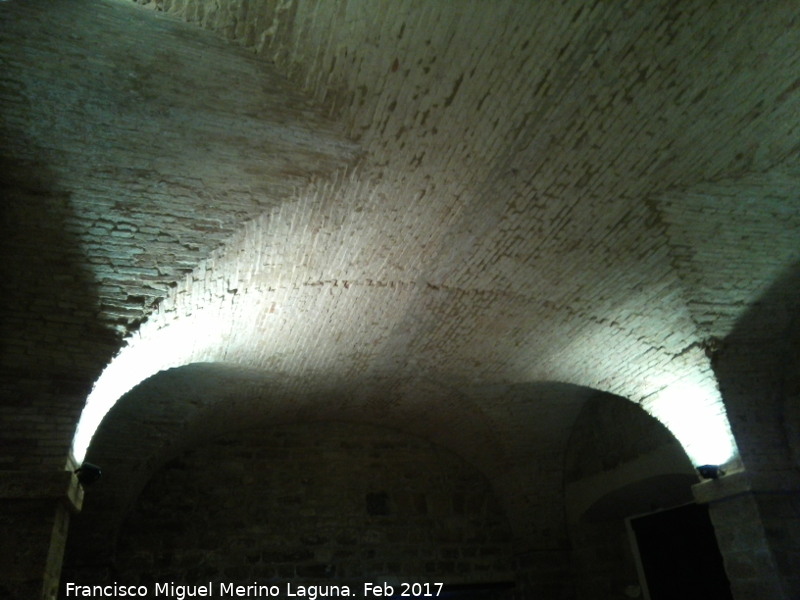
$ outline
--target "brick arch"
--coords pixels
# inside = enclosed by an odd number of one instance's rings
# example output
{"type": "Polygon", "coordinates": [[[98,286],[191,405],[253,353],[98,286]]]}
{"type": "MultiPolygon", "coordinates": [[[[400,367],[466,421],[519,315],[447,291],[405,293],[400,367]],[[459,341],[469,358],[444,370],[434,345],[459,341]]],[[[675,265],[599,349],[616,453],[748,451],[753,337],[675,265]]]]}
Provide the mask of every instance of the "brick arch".
{"type": "MultiPolygon", "coordinates": [[[[302,392],[304,378],[326,380],[332,389],[350,390],[355,382],[368,394],[393,396],[397,380],[444,381],[452,388],[466,390],[482,386],[507,385],[503,380],[465,377],[466,364],[454,372],[436,373],[415,355],[422,344],[423,354],[430,343],[413,331],[418,340],[397,340],[397,332],[416,319],[435,321],[436,315],[415,312],[454,292],[443,292],[428,282],[330,279],[298,280],[266,285],[255,275],[248,281],[244,275],[250,265],[238,259],[242,252],[233,250],[233,265],[225,255],[204,264],[157,310],[113,360],[97,382],[78,425],[74,450],[79,461],[100,421],[122,395],[147,378],[162,371],[199,362],[221,362],[284,376],[287,382],[302,392]],[[334,296],[334,309],[327,309],[330,326],[323,330],[301,331],[303,314],[291,315],[293,302],[306,302],[312,311],[334,296]],[[396,317],[385,320],[384,305],[401,307],[396,317]],[[375,320],[367,326],[360,311],[373,314],[375,320]],[[362,304],[355,306],[346,296],[354,296],[362,304]]],[[[640,340],[631,345],[601,346],[609,327],[590,325],[589,338],[567,359],[562,353],[532,371],[532,381],[555,379],[571,385],[619,394],[636,402],[670,429],[697,464],[729,462],[737,453],[705,347],[696,343],[677,355],[653,350],[640,340]],[[631,358],[627,371],[650,361],[659,361],[633,378],[617,376],[610,356],[622,362],[631,358]],[[705,449],[704,442],[716,441],[718,448],[705,449]]],[[[258,226],[250,224],[239,247],[254,243],[249,238],[258,226]]],[[[512,375],[524,376],[525,365],[512,375]]]]}
{"type": "Polygon", "coordinates": [[[283,374],[220,363],[196,363],[160,372],[131,389],[108,413],[94,439],[87,458],[105,469],[103,483],[89,490],[83,515],[77,516],[72,547],[83,548],[82,555],[106,556],[124,517],[152,473],[172,457],[211,438],[262,424],[266,427],[282,423],[348,421],[393,428],[436,443],[465,458],[487,476],[514,526],[517,548],[522,550],[542,543],[563,544],[566,538],[560,503],[552,500],[563,496],[562,458],[575,414],[597,391],[563,383],[496,384],[457,389],[429,380],[398,379],[391,394],[378,387],[379,399],[358,384],[346,390],[323,378],[304,377],[305,392],[298,393],[298,388],[283,374]],[[80,527],[82,518],[94,523],[90,529],[80,527]]]}
{"type": "Polygon", "coordinates": [[[83,513],[76,517],[71,554],[98,560],[109,554],[121,522],[149,479],[164,463],[185,451],[216,437],[258,427],[268,428],[295,423],[309,423],[349,422],[382,427],[430,441],[459,455],[483,472],[497,464],[503,454],[496,436],[482,419],[480,413],[467,396],[440,384],[397,380],[398,394],[424,395],[426,402],[387,409],[377,405],[359,389],[341,390],[320,379],[312,381],[305,377],[305,391],[298,394],[296,386],[282,376],[231,364],[215,363],[196,363],[160,372],[148,378],[122,396],[105,417],[89,449],[87,460],[103,467],[103,482],[88,491],[83,513]],[[449,413],[440,410],[445,403],[451,406],[449,413]]]}
{"type": "Polygon", "coordinates": [[[563,496],[562,458],[574,419],[585,402],[599,392],[591,388],[555,382],[453,386],[445,382],[403,375],[390,382],[364,379],[345,385],[339,380],[329,380],[325,373],[289,375],[284,372],[244,367],[237,363],[194,363],[161,371],[133,387],[110,409],[91,446],[87,459],[100,465],[107,471],[103,486],[90,491],[86,514],[100,510],[104,527],[76,533],[78,547],[96,547],[95,555],[103,555],[134,499],[156,469],[171,457],[214,436],[262,424],[271,426],[277,423],[344,420],[390,426],[445,446],[469,461],[489,478],[514,526],[518,548],[528,548],[544,542],[559,545],[566,541],[561,504],[552,500],[563,496]]]}
{"type": "MultiPolygon", "coordinates": [[[[441,285],[434,270],[403,277],[398,269],[382,280],[369,278],[362,268],[338,270],[327,250],[351,238],[364,221],[349,218],[336,201],[344,197],[363,211],[376,211],[375,200],[397,183],[373,184],[363,173],[357,184],[346,173],[332,181],[317,183],[284,205],[246,224],[235,238],[186,277],[122,350],[103,377],[118,383],[116,373],[123,373],[131,389],[150,376],[193,368],[200,361],[239,375],[257,391],[271,388],[284,398],[301,395],[309,401],[294,415],[305,420],[319,414],[320,406],[312,400],[324,397],[331,411],[345,409],[384,423],[391,420],[431,439],[439,434],[492,477],[524,548],[550,543],[561,547],[567,539],[554,496],[561,497],[561,465],[557,458],[564,447],[570,419],[590,391],[605,390],[629,397],[647,409],[667,423],[677,390],[716,389],[703,346],[693,345],[679,352],[653,348],[651,341],[635,332],[622,332],[622,339],[610,347],[604,341],[621,330],[613,323],[584,322],[576,331],[558,307],[542,306],[558,328],[570,327],[574,336],[559,353],[541,356],[532,366],[515,357],[505,375],[527,379],[528,383],[510,383],[483,371],[469,376],[471,356],[456,346],[451,355],[437,356],[435,343],[442,335],[439,311],[461,295],[480,303],[492,298],[488,290],[441,285]],[[315,228],[324,229],[326,221],[335,221],[337,228],[328,230],[334,239],[315,256],[281,263],[274,260],[298,255],[304,247],[313,246],[315,228]],[[397,311],[377,329],[372,326],[388,305],[397,311]],[[303,327],[305,318],[314,324],[317,310],[327,317],[322,328],[303,327]],[[548,429],[536,425],[550,422],[541,415],[555,415],[560,426],[548,429]],[[631,378],[614,372],[615,364],[640,375],[631,378]],[[522,444],[522,440],[542,439],[540,446],[522,444]],[[530,456],[546,456],[530,469],[530,456]],[[555,378],[569,383],[535,383],[555,378]],[[306,309],[291,313],[299,303],[306,309]],[[432,419],[414,419],[422,413],[432,419]]],[[[236,398],[203,407],[211,422],[224,423],[236,398]]],[[[475,321],[471,339],[490,330],[514,337],[501,323],[475,321]]],[[[426,250],[446,246],[447,234],[431,239],[426,250]]],[[[356,241],[355,252],[367,252],[371,239],[356,241]]],[[[523,295],[510,298],[515,305],[525,306],[532,300],[523,295]]],[[[717,420],[713,393],[709,414],[712,425],[717,420]]],[[[676,398],[696,407],[694,398],[676,398]]],[[[95,389],[104,390],[102,377],[95,389]]],[[[671,427],[681,423],[678,413],[671,427]]]]}
{"type": "MultiPolygon", "coordinates": [[[[786,11],[762,11],[750,17],[714,5],[689,17],[667,2],[638,13],[607,3],[586,11],[581,3],[557,9],[536,5],[473,3],[470,12],[445,4],[420,11],[399,2],[387,11],[375,11],[373,3],[295,3],[285,12],[277,2],[218,5],[141,0],[252,48],[328,107],[362,143],[365,160],[357,173],[337,180],[319,197],[302,193],[271,214],[310,244],[292,243],[283,274],[258,282],[266,294],[286,297],[280,285],[317,287],[332,294],[369,287],[395,290],[387,299],[406,308],[433,308],[424,319],[413,309],[395,323],[399,330],[420,319],[435,334],[430,344],[394,340],[403,352],[383,361],[384,370],[456,336],[473,342],[500,331],[509,341],[501,348],[477,346],[476,354],[499,357],[480,377],[505,382],[560,380],[611,392],[637,401],[675,430],[697,461],[725,460],[720,455],[705,459],[683,409],[698,407],[720,440],[731,439],[723,408],[701,341],[709,337],[705,321],[719,319],[686,308],[707,305],[696,291],[692,249],[697,241],[716,239],[697,224],[720,220],[713,205],[717,192],[725,195],[745,178],[758,194],[763,174],[791,155],[795,141],[763,105],[775,106],[780,118],[797,113],[790,93],[795,66],[776,49],[734,65],[721,59],[743,39],[773,49],[773,31],[786,21],[786,11]],[[707,61],[685,61],[686,52],[706,51],[690,32],[713,32],[719,39],[715,84],[705,88],[707,61]],[[487,309],[469,325],[448,323],[448,299],[487,309]],[[629,28],[652,32],[677,18],[686,19],[683,36],[643,35],[628,39],[629,28]],[[551,35],[531,35],[541,27],[564,32],[581,43],[550,44],[551,35]],[[763,90],[734,107],[727,101],[741,90],[744,80],[752,91],[763,90]],[[304,262],[303,247],[332,259],[328,264],[304,262]],[[439,252],[459,261],[442,260],[419,269],[420,263],[439,252]],[[512,306],[497,315],[498,287],[512,306]],[[687,229],[684,214],[691,214],[689,242],[674,233],[687,229]],[[409,99],[409,82],[428,92],[409,99]],[[308,208],[331,220],[327,224],[302,212],[308,208]],[[654,113],[662,119],[651,127],[640,126],[654,113]],[[389,228],[365,226],[370,219],[393,225],[389,228]],[[533,241],[517,251],[516,235],[533,241]],[[554,232],[542,223],[569,223],[554,232]],[[343,244],[362,262],[339,252],[343,244]],[[583,68],[591,64],[593,77],[583,77],[583,68]],[[725,132],[722,143],[707,133],[725,132]],[[289,207],[302,207],[293,219],[289,207]],[[524,66],[530,77],[516,77],[524,66]],[[531,113],[531,102],[543,108],[531,113]]],[[[736,265],[724,278],[735,284],[710,287],[718,306],[735,313],[748,302],[730,290],[752,288],[751,272],[734,243],[709,254],[711,266],[736,265]]],[[[214,285],[207,282],[205,265],[190,276],[203,282],[189,292],[201,297],[231,290],[231,304],[255,266],[242,260],[242,271],[216,272],[214,285]]],[[[473,370],[476,356],[454,350],[444,378],[473,370]]],[[[745,203],[727,229],[734,240],[754,212],[745,203]]],[[[355,349],[345,370],[359,373],[371,354],[355,349]]],[[[282,238],[265,237],[262,258],[269,258],[268,244],[282,238]]],[[[258,217],[253,229],[270,230],[269,223],[258,217]]],[[[197,355],[183,361],[221,359],[197,355]]],[[[437,356],[425,355],[422,364],[436,362],[437,356]]]]}
{"type": "MultiPolygon", "coordinates": [[[[673,431],[696,463],[724,463],[737,454],[705,344],[696,341],[699,330],[687,310],[685,292],[672,270],[669,252],[657,252],[643,261],[627,257],[619,266],[623,279],[650,270],[656,279],[634,287],[630,297],[615,289],[621,315],[643,303],[659,307],[621,322],[575,311],[578,305],[560,304],[522,289],[509,279],[506,289],[495,292],[480,274],[468,284],[452,272],[452,246],[471,242],[462,232],[482,222],[477,207],[454,199],[446,203],[452,216],[441,222],[443,208],[411,195],[403,178],[379,180],[375,168],[364,165],[315,182],[241,227],[236,235],[184,278],[150,315],[99,377],[79,423],[73,450],[79,461],[103,416],[123,393],[160,371],[198,362],[222,362],[286,375],[295,383],[307,374],[346,386],[354,380],[373,390],[381,386],[389,392],[396,379],[417,378],[442,381],[455,388],[537,381],[557,381],[616,394],[640,404],[673,431]],[[384,242],[383,218],[403,204],[409,216],[400,220],[392,244],[406,237],[414,240],[398,258],[394,247],[384,242]],[[723,450],[708,452],[702,443],[715,438],[723,450]],[[447,316],[469,304],[469,318],[447,316]]],[[[590,282],[600,276],[586,272],[590,282]]]]}
{"type": "Polygon", "coordinates": [[[635,589],[639,584],[636,562],[626,528],[625,518],[693,503],[692,485],[700,480],[691,462],[675,436],[661,423],[638,406],[623,398],[598,392],[586,401],[573,423],[565,456],[565,511],[572,555],[574,579],[579,597],[592,597],[600,594],[613,595],[628,587],[635,589]]]}
{"type": "MultiPolygon", "coordinates": [[[[59,10],[9,2],[1,13],[12,42],[5,50],[12,90],[2,101],[12,128],[2,150],[29,174],[43,160],[56,177],[37,192],[71,194],[65,227],[80,247],[78,273],[50,273],[50,249],[36,237],[21,239],[25,248],[43,247],[17,266],[50,289],[50,276],[67,275],[97,291],[40,298],[13,300],[5,312],[17,321],[3,375],[9,401],[4,418],[16,439],[3,461],[14,469],[62,462],[72,418],[116,338],[84,352],[88,331],[136,331],[97,383],[90,405],[100,398],[101,416],[125,391],[164,369],[201,361],[224,362],[281,376],[299,392],[308,378],[329,382],[331,393],[357,387],[370,410],[414,408],[426,395],[404,404],[396,381],[429,381],[467,395],[476,387],[558,381],[623,395],[666,422],[698,462],[725,460],[702,451],[705,438],[731,439],[708,354],[786,266],[796,260],[796,121],[800,99],[796,82],[798,33],[791,6],[735,9],[718,2],[685,9],[668,0],[641,11],[616,3],[486,3],[380,3],[368,0],[224,3],[149,2],[248,46],[240,49],[213,34],[122,2],[87,10],[84,2],[58,2],[59,10]],[[82,374],[72,368],[93,355],[98,361],[82,374]],[[311,96],[337,121],[327,123],[311,96]]],[[[726,393],[728,409],[738,404],[742,447],[762,465],[785,453],[767,432],[784,432],[776,418],[766,430],[749,417],[754,397],[732,402],[726,393]]],[[[523,403],[499,404],[489,394],[480,409],[498,424],[492,435],[508,438],[509,414],[534,425],[541,413],[523,403]]],[[[757,393],[765,374],[742,353],[757,393]]],[[[98,421],[82,419],[79,456],[98,421]]],[[[512,482],[523,466],[498,474],[512,482]]],[[[733,396],[741,373],[731,364],[733,396]]]]}

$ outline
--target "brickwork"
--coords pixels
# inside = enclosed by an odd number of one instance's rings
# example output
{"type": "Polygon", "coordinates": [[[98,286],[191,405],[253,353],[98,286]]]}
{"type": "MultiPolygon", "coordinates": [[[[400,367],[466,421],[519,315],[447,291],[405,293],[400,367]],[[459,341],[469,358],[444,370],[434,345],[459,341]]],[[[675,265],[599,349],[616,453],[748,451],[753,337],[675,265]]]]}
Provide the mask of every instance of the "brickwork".
{"type": "Polygon", "coordinates": [[[570,535],[572,576],[577,599],[622,598],[643,586],[637,568],[636,557],[626,525],[626,518],[678,506],[692,501],[691,485],[698,481],[695,471],[675,439],[663,425],[625,399],[605,394],[597,394],[586,402],[576,420],[569,439],[565,459],[566,512],[570,535]]]}
{"type": "Polygon", "coordinates": [[[741,440],[742,454],[745,465],[757,472],[767,473],[776,472],[787,480],[800,484],[792,451],[796,446],[792,430],[798,427],[796,404],[796,356],[800,335],[795,309],[800,298],[799,269],[795,266],[781,273],[760,298],[739,320],[714,357],[714,367],[722,390],[728,403],[733,430],[741,440]]]}
{"type": "MultiPolygon", "coordinates": [[[[731,585],[734,598],[762,598],[766,600],[787,600],[795,596],[789,586],[793,585],[796,593],[798,583],[789,579],[795,576],[789,570],[781,577],[777,577],[779,570],[765,527],[765,520],[759,510],[758,498],[750,493],[740,494],[711,503],[709,511],[731,585]]],[[[797,520],[794,516],[792,526],[796,528],[797,520]]],[[[786,569],[790,566],[784,561],[782,568],[786,569]]],[[[793,560],[796,562],[797,553],[795,548],[793,560]]],[[[785,502],[789,498],[783,497],[778,500],[785,502]]]]}
{"type": "Polygon", "coordinates": [[[0,499],[0,534],[3,540],[0,550],[0,597],[13,599],[38,598],[45,600],[55,600],[58,594],[62,560],[69,526],[70,514],[64,503],[48,498],[4,499],[0,499]]]}
{"type": "Polygon", "coordinates": [[[514,591],[515,597],[526,600],[532,598],[547,598],[557,600],[572,600],[575,596],[575,584],[571,570],[569,552],[563,549],[538,549],[517,555],[515,560],[517,584],[514,591]]]}
{"type": "Polygon", "coordinates": [[[201,419],[215,417],[228,432],[257,418],[320,419],[339,412],[373,424],[388,423],[458,451],[489,475],[514,528],[517,552],[547,571],[564,557],[563,453],[571,424],[591,390],[611,392],[639,404],[668,427],[693,459],[702,460],[704,440],[734,435],[746,468],[792,474],[798,451],[789,440],[798,426],[793,379],[779,357],[795,355],[796,338],[785,316],[796,303],[797,207],[798,24],[793,3],[653,2],[641,7],[619,3],[482,1],[440,2],[349,0],[142,0],[138,2],[0,2],[2,251],[3,345],[0,360],[0,469],[61,470],[86,395],[104,410],[83,425],[90,435],[119,396],[169,368],[211,362],[237,373],[198,402],[167,386],[148,421],[145,411],[121,411],[152,436],[126,499],[173,450],[209,434],[201,419]]]}
{"type": "Polygon", "coordinates": [[[79,410],[103,366],[176,281],[248,219],[279,203],[296,187],[347,164],[355,155],[355,148],[298,93],[262,62],[217,40],[185,25],[110,3],[101,3],[88,11],[76,3],[64,2],[49,6],[31,2],[2,8],[3,108],[0,181],[3,193],[3,354],[3,429],[13,433],[0,460],[28,466],[62,468],[79,410]],[[52,15],[71,25],[69,31],[54,35],[52,15]]]}
{"type": "MultiPolygon", "coordinates": [[[[800,493],[795,489],[785,490],[780,493],[763,493],[756,496],[760,519],[763,524],[777,572],[782,580],[785,594],[790,598],[800,594],[800,493]]],[[[749,572],[745,571],[741,574],[746,576],[749,572]]]]}
{"type": "MultiPolygon", "coordinates": [[[[112,579],[134,583],[160,581],[198,583],[210,581],[313,583],[319,581],[359,583],[372,580],[435,581],[474,583],[513,580],[509,525],[485,477],[457,456],[417,438],[384,429],[354,424],[322,422],[261,428],[226,437],[188,451],[166,464],[153,478],[141,494],[120,533],[112,579]]],[[[94,516],[88,506],[74,527],[90,527],[94,516]]],[[[87,568],[67,572],[64,578],[89,577],[87,568]]]]}
{"type": "MultiPolygon", "coordinates": [[[[343,8],[315,3],[210,5],[148,2],[252,47],[329,105],[361,142],[368,158],[355,175],[340,179],[330,188],[311,190],[295,211],[267,214],[220,256],[202,266],[176,295],[177,316],[193,310],[192,299],[214,297],[209,306],[216,315],[234,301],[224,293],[230,273],[236,273],[237,301],[263,316],[264,327],[274,334],[245,362],[289,372],[330,367],[329,379],[344,371],[364,377],[409,366],[408,355],[446,379],[510,381],[558,380],[606,390],[640,401],[671,427],[669,385],[690,379],[706,397],[708,415],[720,412],[720,400],[702,343],[709,331],[703,317],[690,308],[703,301],[690,278],[695,265],[683,251],[687,226],[704,219],[674,209],[686,197],[704,215],[718,210],[693,200],[726,175],[728,189],[749,172],[779,165],[789,149],[781,134],[758,152],[722,157],[715,147],[715,164],[698,155],[700,128],[683,126],[689,121],[717,128],[729,119],[745,119],[751,126],[737,129],[737,136],[765,128],[759,113],[725,104],[725,89],[736,87],[744,76],[756,81],[753,94],[768,94],[784,115],[790,96],[769,89],[757,63],[743,59],[704,92],[694,70],[706,68],[701,49],[696,63],[669,59],[687,42],[681,23],[705,24],[720,40],[744,33],[757,36],[780,26],[777,15],[759,15],[759,28],[736,12],[676,12],[669,8],[633,14],[608,6],[543,15],[504,4],[501,10],[473,6],[474,17],[436,5],[420,13],[398,3],[377,15],[358,2],[343,8]],[[542,39],[538,47],[521,38],[543,21],[556,28],[574,27],[587,46],[569,49],[575,65],[593,64],[584,77],[559,78],[530,64],[531,78],[512,77],[529,55],[544,56],[561,50],[542,39]],[[657,85],[664,108],[658,134],[624,126],[636,122],[646,95],[657,85]],[[606,114],[597,109],[605,76],[613,69],[617,80],[630,76],[630,97],[606,114]],[[528,99],[512,104],[491,136],[477,133],[486,123],[484,107],[503,96],[528,99]],[[309,346],[282,307],[308,315],[326,335],[309,346]],[[667,23],[663,38],[646,35],[632,43],[613,29],[623,18],[657,31],[667,23]],[[376,45],[383,52],[405,49],[404,60],[382,66],[362,53],[376,45]],[[580,176],[550,164],[556,160],[588,166],[594,186],[586,194],[580,176]],[[589,120],[605,132],[593,146],[569,124],[589,120]],[[638,165],[640,157],[661,155],[664,144],[671,145],[670,164],[638,165]],[[536,121],[529,106],[537,97],[553,108],[536,121]],[[498,154],[486,145],[499,138],[519,140],[498,154]],[[445,71],[468,58],[476,70],[469,74],[445,71]],[[498,33],[481,35],[483,28],[500,28],[507,43],[487,45],[498,33]],[[253,250],[270,248],[270,260],[252,264],[253,250]],[[461,160],[441,155],[441,147],[457,148],[461,160]],[[618,72],[619,56],[631,59],[630,71],[618,72]],[[678,202],[659,193],[663,189],[680,190],[678,202]],[[362,99],[337,90],[369,90],[362,99]],[[446,126],[455,114],[465,130],[446,126]],[[353,308],[368,317],[352,325],[353,308]],[[400,307],[388,321],[383,306],[400,307]],[[409,151],[429,160],[401,159],[409,151]],[[584,114],[585,97],[596,110],[584,114]],[[337,57],[327,64],[323,47],[337,57]],[[441,30],[450,33],[442,38],[427,34],[441,30]],[[272,340],[298,340],[294,346],[272,340]],[[602,361],[594,352],[603,345],[602,361]],[[390,230],[374,223],[393,223],[390,230]]],[[[714,286],[721,303],[755,297],[761,289],[737,254],[748,249],[725,243],[721,254],[736,273],[736,298],[714,286]]],[[[162,367],[237,354],[215,345],[175,349],[168,364],[152,365],[146,376],[162,367]]],[[[757,228],[751,233],[775,265],[785,264],[786,238],[770,238],[757,228]]],[[[788,204],[788,189],[777,174],[758,189],[788,204]]],[[[237,331],[236,348],[253,348],[250,339],[225,315],[225,331],[237,331]]],[[[760,57],[784,73],[791,61],[775,50],[760,57]]],[[[743,203],[729,215],[740,227],[750,212],[743,203]]],[[[782,219],[764,210],[765,224],[782,219]]],[[[750,175],[745,184],[755,188],[762,181],[750,175]]],[[[726,140],[726,148],[751,146],[726,140]]],[[[784,169],[785,183],[796,177],[784,169]]]]}
{"type": "Polygon", "coordinates": [[[573,426],[570,437],[565,464],[564,481],[569,483],[615,469],[624,463],[632,461],[662,445],[675,443],[674,437],[662,426],[641,410],[624,399],[607,395],[597,394],[584,405],[573,426]]]}
{"type": "Polygon", "coordinates": [[[785,269],[797,259],[798,209],[794,192],[800,175],[793,162],[770,171],[700,184],[679,194],[667,193],[660,200],[674,259],[687,289],[692,290],[689,306],[696,324],[704,330],[705,336],[721,340],[733,332],[742,316],[741,306],[757,303],[777,280],[786,278],[785,269]],[[719,260],[731,248],[737,248],[736,260],[719,260]],[[744,219],[750,224],[746,232],[734,225],[744,219]],[[765,247],[762,242],[767,235],[771,243],[765,247]]]}
{"type": "Polygon", "coordinates": [[[92,444],[88,459],[104,467],[103,482],[89,491],[83,517],[91,520],[92,527],[74,529],[67,560],[73,565],[80,555],[109,556],[121,520],[157,465],[188,448],[222,434],[231,435],[242,428],[311,419],[346,419],[371,423],[392,422],[403,425],[406,435],[427,439],[454,449],[485,472],[494,490],[503,490],[497,500],[514,524],[514,552],[525,552],[524,568],[532,573],[532,585],[564,586],[564,564],[551,571],[558,555],[564,557],[568,542],[563,516],[562,449],[571,425],[568,415],[576,414],[581,402],[592,390],[577,390],[572,386],[551,384],[478,390],[467,396],[435,385],[421,389],[406,384],[397,392],[426,398],[411,412],[385,406],[377,407],[359,401],[363,391],[352,389],[352,398],[331,395],[320,381],[311,391],[286,397],[285,387],[254,372],[221,365],[197,364],[159,374],[136,388],[112,409],[92,444]],[[497,438],[486,425],[475,407],[486,395],[506,404],[509,412],[499,425],[508,431],[506,438],[497,438]],[[542,432],[534,437],[528,436],[523,424],[538,413],[542,432]],[[539,410],[544,403],[552,406],[550,419],[542,420],[539,410]],[[442,407],[458,401],[458,414],[443,413],[442,407]],[[524,397],[537,397],[538,404],[520,400],[524,397]],[[532,465],[529,456],[539,456],[532,465]],[[238,410],[229,410],[232,401],[238,410]]]}
{"type": "Polygon", "coordinates": [[[714,358],[715,370],[728,403],[732,427],[740,442],[742,458],[749,472],[740,476],[745,482],[740,489],[708,486],[711,512],[731,579],[732,589],[742,597],[777,598],[792,598],[800,594],[800,580],[797,576],[800,554],[800,479],[798,473],[796,432],[798,428],[796,358],[800,334],[795,313],[800,294],[796,267],[785,271],[772,283],[759,300],[737,323],[714,358]]]}
{"type": "Polygon", "coordinates": [[[410,435],[433,441],[457,452],[486,473],[494,489],[502,491],[498,499],[514,524],[515,546],[522,551],[568,547],[563,511],[563,452],[574,419],[583,401],[594,392],[563,384],[545,383],[527,386],[490,386],[465,393],[445,387],[403,381],[383,405],[369,402],[369,390],[350,388],[347,394],[331,392],[331,381],[305,380],[304,388],[286,387],[287,380],[275,381],[259,372],[224,365],[196,364],[161,373],[140,385],[116,404],[96,435],[87,459],[105,467],[104,484],[91,490],[87,503],[104,517],[94,519],[96,525],[74,542],[80,547],[94,547],[98,553],[110,552],[108,545],[122,517],[156,465],[186,448],[214,437],[258,424],[283,423],[306,419],[342,419],[377,424],[391,422],[410,435]],[[479,407],[489,399],[505,411],[491,428],[479,407]],[[412,395],[425,400],[414,406],[399,405],[395,398],[412,395]],[[529,422],[536,418],[540,433],[531,437],[529,422]],[[508,432],[503,438],[493,433],[496,427],[508,432]],[[547,418],[541,410],[548,405],[547,418]]]}

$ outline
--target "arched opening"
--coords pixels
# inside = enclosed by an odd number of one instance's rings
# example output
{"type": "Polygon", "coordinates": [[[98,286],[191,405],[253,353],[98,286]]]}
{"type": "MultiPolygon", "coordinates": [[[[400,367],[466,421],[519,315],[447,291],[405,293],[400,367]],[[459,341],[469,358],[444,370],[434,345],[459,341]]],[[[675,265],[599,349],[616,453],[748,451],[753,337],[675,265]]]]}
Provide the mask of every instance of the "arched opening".
{"type": "Polygon", "coordinates": [[[694,598],[701,590],[707,594],[709,584],[717,594],[703,597],[731,597],[706,507],[695,504],[691,487],[698,482],[697,474],[681,445],[663,425],[639,407],[623,398],[607,394],[599,394],[586,403],[575,422],[565,456],[565,489],[567,518],[572,546],[576,593],[579,599],[626,597],[633,598],[694,598]],[[702,545],[684,543],[686,531],[697,533],[704,549],[713,548],[716,573],[709,573],[706,561],[688,559],[678,564],[664,549],[680,547],[687,553],[702,545]],[[671,571],[679,592],[666,588],[663,577],[671,571]],[[700,520],[708,526],[701,531],[695,526],[700,520]]]}
{"type": "MultiPolygon", "coordinates": [[[[287,393],[286,376],[230,364],[196,363],[157,373],[140,383],[113,405],[91,446],[88,459],[110,469],[101,489],[91,490],[72,530],[65,577],[85,582],[122,573],[117,551],[130,536],[121,522],[136,510],[144,489],[186,453],[202,448],[213,440],[255,427],[267,432],[301,423],[352,422],[364,427],[397,427],[413,439],[433,441],[469,462],[488,478],[488,487],[498,494],[498,508],[512,523],[509,576],[471,581],[456,569],[455,583],[467,585],[505,584],[516,579],[518,592],[537,595],[574,587],[569,575],[573,563],[580,569],[582,540],[567,536],[575,514],[608,541],[620,536],[627,545],[624,518],[653,509],[649,504],[636,503],[641,495],[662,500],[680,486],[682,496],[655,508],[691,501],[690,485],[697,482],[697,474],[677,440],[656,419],[630,401],[581,386],[552,382],[480,386],[460,390],[426,380],[400,380],[390,395],[362,387],[346,393],[332,388],[324,378],[305,378],[306,393],[287,393]],[[657,451],[646,467],[629,480],[606,482],[586,494],[585,486],[619,463],[649,455],[654,447],[657,451]],[[624,514],[614,515],[614,532],[594,522],[609,508],[627,507],[624,514]],[[496,431],[507,432],[500,440],[496,431]]],[[[387,510],[389,497],[381,489],[363,494],[362,502],[377,511],[387,510]]],[[[437,560],[427,560],[421,568],[424,573],[438,573],[437,560]]],[[[439,560],[446,566],[458,556],[445,550],[439,560]]],[[[285,521],[293,523],[303,515],[286,515],[285,521]]],[[[235,488],[222,486],[235,499],[235,488]]],[[[281,571],[281,580],[288,584],[287,571],[281,571]]],[[[348,573],[346,565],[335,572],[348,573]]]]}
{"type": "MultiPolygon", "coordinates": [[[[221,585],[278,585],[283,596],[289,585],[347,585],[360,597],[365,583],[385,582],[397,588],[401,582],[441,582],[449,586],[497,587],[514,581],[510,526],[486,478],[474,467],[450,451],[406,433],[366,424],[328,421],[292,423],[233,432],[187,449],[156,471],[131,507],[117,537],[112,560],[92,574],[86,567],[80,574],[81,583],[123,581],[130,585],[144,585],[152,592],[157,583],[198,584],[210,582],[217,594],[221,585]]],[[[91,527],[92,513],[88,510],[73,527],[91,527]]],[[[78,564],[81,557],[72,556],[68,562],[78,564]]],[[[67,570],[64,583],[74,576],[67,570]]]]}

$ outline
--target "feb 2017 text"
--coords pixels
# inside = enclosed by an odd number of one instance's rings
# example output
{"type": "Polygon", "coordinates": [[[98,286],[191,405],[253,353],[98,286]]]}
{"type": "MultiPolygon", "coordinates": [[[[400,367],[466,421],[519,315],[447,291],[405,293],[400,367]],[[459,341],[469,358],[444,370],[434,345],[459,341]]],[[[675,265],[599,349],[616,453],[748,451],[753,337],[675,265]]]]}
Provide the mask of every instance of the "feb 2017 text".
{"type": "Polygon", "coordinates": [[[67,582],[65,586],[65,594],[67,598],[172,598],[178,600],[201,597],[262,598],[286,596],[285,597],[311,600],[334,597],[351,597],[382,598],[395,596],[404,597],[439,597],[443,588],[443,583],[422,583],[416,582],[391,585],[385,582],[379,583],[365,582],[360,591],[355,586],[326,584],[306,585],[287,583],[283,585],[254,583],[250,585],[237,585],[233,583],[218,583],[215,587],[211,582],[200,585],[184,585],[171,582],[155,583],[151,589],[145,585],[126,585],[115,582],[109,585],[83,585],[67,582]]]}

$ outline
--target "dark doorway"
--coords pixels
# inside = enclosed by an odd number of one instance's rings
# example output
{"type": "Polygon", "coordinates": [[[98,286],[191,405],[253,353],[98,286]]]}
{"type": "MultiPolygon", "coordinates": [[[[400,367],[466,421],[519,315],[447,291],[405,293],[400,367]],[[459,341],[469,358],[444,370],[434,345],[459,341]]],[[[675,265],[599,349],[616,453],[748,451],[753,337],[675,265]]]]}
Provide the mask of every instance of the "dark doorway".
{"type": "Polygon", "coordinates": [[[689,504],[685,506],[633,519],[631,525],[635,534],[642,565],[646,578],[651,600],[732,600],[730,588],[706,505],[689,504]]]}

